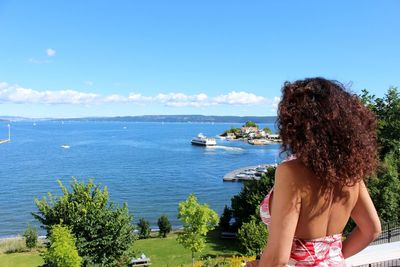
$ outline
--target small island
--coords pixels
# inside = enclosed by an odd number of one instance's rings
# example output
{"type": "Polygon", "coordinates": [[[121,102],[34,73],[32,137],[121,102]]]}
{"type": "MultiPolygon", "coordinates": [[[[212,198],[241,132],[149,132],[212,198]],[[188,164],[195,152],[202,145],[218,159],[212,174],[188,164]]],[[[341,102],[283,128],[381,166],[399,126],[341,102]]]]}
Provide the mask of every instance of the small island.
{"type": "Polygon", "coordinates": [[[233,127],[225,131],[220,136],[220,138],[230,140],[241,140],[246,142],[252,145],[266,145],[270,144],[281,143],[281,140],[279,134],[274,134],[269,127],[261,128],[255,123],[252,121],[247,121],[241,128],[237,128],[233,127]]]}

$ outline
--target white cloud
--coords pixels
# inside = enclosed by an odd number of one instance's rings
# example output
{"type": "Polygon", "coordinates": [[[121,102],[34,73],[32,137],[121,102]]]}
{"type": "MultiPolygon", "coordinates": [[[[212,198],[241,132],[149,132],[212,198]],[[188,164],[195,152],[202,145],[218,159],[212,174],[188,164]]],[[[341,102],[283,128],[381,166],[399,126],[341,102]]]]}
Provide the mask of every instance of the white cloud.
{"type": "Polygon", "coordinates": [[[272,102],[272,108],[275,110],[277,110],[279,102],[281,101],[281,98],[279,97],[274,97],[273,101],[272,102]]]}
{"type": "Polygon", "coordinates": [[[181,93],[174,93],[164,94],[160,93],[152,99],[156,102],[159,102],[165,104],[166,106],[179,107],[186,107],[188,106],[195,107],[208,106],[213,104],[207,100],[209,99],[206,94],[202,93],[195,95],[188,95],[181,93]]]}
{"type": "Polygon", "coordinates": [[[50,57],[55,56],[56,52],[54,49],[50,48],[48,48],[47,50],[46,48],[46,53],[48,57],[50,57]]]}
{"type": "Polygon", "coordinates": [[[206,94],[202,93],[198,94],[196,97],[197,101],[207,101],[208,97],[206,94]]]}
{"type": "Polygon", "coordinates": [[[218,104],[242,105],[255,105],[264,104],[266,103],[266,99],[264,97],[255,95],[255,94],[242,91],[240,92],[233,91],[225,95],[221,95],[213,98],[214,101],[218,104]]]}
{"type": "Polygon", "coordinates": [[[150,97],[144,96],[140,94],[136,93],[130,93],[127,98],[129,102],[138,103],[142,103],[152,101],[152,98],[150,97]]]}
{"type": "Polygon", "coordinates": [[[0,82],[0,92],[1,94],[1,90],[5,89],[9,87],[8,83],[4,82],[0,82]]]}
{"type": "Polygon", "coordinates": [[[49,91],[40,91],[34,90],[30,88],[24,88],[17,85],[9,85],[3,82],[0,88],[0,102],[19,103],[23,104],[28,103],[51,104],[90,104],[94,103],[99,102],[100,96],[96,94],[92,93],[88,93],[71,90],[49,91]]]}
{"type": "Polygon", "coordinates": [[[247,92],[239,92],[233,91],[223,95],[211,97],[204,93],[190,95],[182,93],[162,93],[152,96],[147,96],[134,92],[130,93],[126,96],[117,94],[105,95],[101,95],[94,93],[82,92],[74,90],[63,90],[53,91],[49,90],[41,91],[23,87],[16,85],[11,85],[5,82],[0,82],[0,103],[19,103],[23,104],[27,103],[48,104],[63,104],[86,105],[106,103],[112,103],[153,104],[160,104],[172,107],[203,107],[219,105],[223,104],[228,105],[244,106],[255,105],[263,105],[275,110],[280,97],[276,97],[272,100],[247,92]]]}
{"type": "Polygon", "coordinates": [[[107,96],[104,98],[104,102],[109,103],[120,103],[127,102],[128,100],[128,98],[120,95],[114,94],[113,95],[107,96]]]}

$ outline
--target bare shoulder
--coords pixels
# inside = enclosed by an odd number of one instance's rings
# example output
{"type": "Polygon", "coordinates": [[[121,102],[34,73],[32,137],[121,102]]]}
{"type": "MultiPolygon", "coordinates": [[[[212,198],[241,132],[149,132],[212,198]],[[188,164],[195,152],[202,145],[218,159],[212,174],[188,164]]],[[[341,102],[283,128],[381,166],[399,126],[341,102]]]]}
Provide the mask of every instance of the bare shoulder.
{"type": "Polygon", "coordinates": [[[297,159],[293,159],[293,160],[283,162],[283,163],[279,164],[276,170],[275,178],[276,182],[278,181],[280,182],[294,184],[292,183],[297,183],[299,182],[299,178],[306,170],[304,165],[297,159]]]}

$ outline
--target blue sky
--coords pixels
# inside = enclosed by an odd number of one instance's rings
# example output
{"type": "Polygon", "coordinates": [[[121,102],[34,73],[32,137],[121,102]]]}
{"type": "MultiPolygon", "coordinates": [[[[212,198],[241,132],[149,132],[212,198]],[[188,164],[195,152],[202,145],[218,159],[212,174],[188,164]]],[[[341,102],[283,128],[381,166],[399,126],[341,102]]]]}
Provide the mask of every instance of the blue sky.
{"type": "Polygon", "coordinates": [[[399,1],[172,1],[5,1],[0,0],[0,115],[36,117],[70,117],[163,114],[248,115],[275,115],[283,82],[314,76],[322,76],[349,84],[355,93],[366,87],[377,96],[383,96],[390,86],[400,86],[400,38],[399,1]]]}

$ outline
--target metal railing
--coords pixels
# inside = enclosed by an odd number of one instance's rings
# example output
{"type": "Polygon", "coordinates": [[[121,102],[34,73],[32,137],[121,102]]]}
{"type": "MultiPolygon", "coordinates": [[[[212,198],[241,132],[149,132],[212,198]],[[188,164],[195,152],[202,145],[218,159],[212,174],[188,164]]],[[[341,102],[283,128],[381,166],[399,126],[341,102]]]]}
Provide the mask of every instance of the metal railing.
{"type": "Polygon", "coordinates": [[[387,243],[400,241],[400,222],[383,222],[381,223],[382,227],[382,231],[381,235],[370,245],[382,244],[387,243]]]}
{"type": "Polygon", "coordinates": [[[400,259],[396,259],[398,260],[393,260],[382,262],[370,264],[356,266],[359,267],[396,267],[400,266],[400,259]]]}
{"type": "MultiPolygon", "coordinates": [[[[373,242],[372,241],[371,246],[377,245],[388,244],[386,243],[399,242],[400,240],[400,222],[382,222],[381,224],[382,228],[382,232],[378,238],[373,242]]],[[[354,266],[363,267],[387,267],[400,266],[400,253],[398,259],[393,259],[393,258],[389,260],[378,262],[368,263],[360,265],[356,265],[354,266]]]]}

